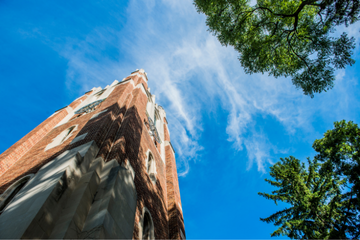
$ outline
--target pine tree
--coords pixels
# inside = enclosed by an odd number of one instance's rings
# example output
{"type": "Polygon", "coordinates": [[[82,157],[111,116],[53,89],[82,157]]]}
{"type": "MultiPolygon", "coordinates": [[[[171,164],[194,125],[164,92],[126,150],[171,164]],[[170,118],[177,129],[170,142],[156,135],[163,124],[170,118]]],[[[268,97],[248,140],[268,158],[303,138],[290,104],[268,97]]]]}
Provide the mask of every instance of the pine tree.
{"type": "Polygon", "coordinates": [[[270,168],[270,175],[274,180],[264,179],[278,189],[269,194],[264,192],[258,194],[277,203],[279,201],[287,203],[291,206],[266,218],[260,218],[263,222],[272,223],[279,228],[270,235],[273,236],[285,235],[291,238],[296,239],[304,238],[307,239],[333,239],[358,238],[360,234],[359,205],[359,193],[358,188],[360,180],[358,171],[359,165],[358,151],[360,146],[359,138],[360,130],[357,125],[350,122],[340,121],[342,122],[335,122],[335,129],[328,131],[324,134],[324,138],[315,141],[313,147],[318,153],[313,159],[307,158],[307,166],[292,156],[282,159],[270,168]]]}

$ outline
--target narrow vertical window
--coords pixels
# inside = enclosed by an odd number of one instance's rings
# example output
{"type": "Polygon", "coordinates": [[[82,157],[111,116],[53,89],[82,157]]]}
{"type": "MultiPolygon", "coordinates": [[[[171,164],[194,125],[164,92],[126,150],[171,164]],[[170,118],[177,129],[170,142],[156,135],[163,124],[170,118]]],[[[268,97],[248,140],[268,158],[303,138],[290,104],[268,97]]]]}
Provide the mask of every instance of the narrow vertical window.
{"type": "Polygon", "coordinates": [[[148,239],[150,240],[151,234],[151,220],[149,215],[148,212],[145,212],[143,226],[143,239],[148,239]]]}
{"type": "Polygon", "coordinates": [[[155,239],[154,230],[154,224],[150,213],[148,209],[144,208],[140,227],[140,239],[148,240],[153,239],[155,239]]]}
{"type": "Polygon", "coordinates": [[[156,183],[156,164],[152,154],[150,153],[149,152],[146,168],[146,170],[150,178],[153,183],[156,183]]]}
{"type": "Polygon", "coordinates": [[[152,154],[150,152],[149,154],[147,164],[147,173],[150,174],[151,173],[151,169],[153,160],[152,154]]]}

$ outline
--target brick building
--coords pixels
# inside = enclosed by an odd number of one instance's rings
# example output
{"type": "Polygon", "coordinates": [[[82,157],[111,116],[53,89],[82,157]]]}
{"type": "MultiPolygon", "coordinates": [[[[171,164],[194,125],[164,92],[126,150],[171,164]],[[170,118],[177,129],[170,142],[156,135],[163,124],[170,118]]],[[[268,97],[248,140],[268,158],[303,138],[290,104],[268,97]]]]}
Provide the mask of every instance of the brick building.
{"type": "Polygon", "coordinates": [[[57,111],[37,127],[0,155],[0,238],[82,238],[185,239],[185,233],[174,150],[170,142],[170,136],[164,109],[155,103],[155,96],[150,93],[147,76],[144,70],[137,70],[120,82],[116,81],[103,89],[95,88],[81,96],[66,107],[57,111]]]}

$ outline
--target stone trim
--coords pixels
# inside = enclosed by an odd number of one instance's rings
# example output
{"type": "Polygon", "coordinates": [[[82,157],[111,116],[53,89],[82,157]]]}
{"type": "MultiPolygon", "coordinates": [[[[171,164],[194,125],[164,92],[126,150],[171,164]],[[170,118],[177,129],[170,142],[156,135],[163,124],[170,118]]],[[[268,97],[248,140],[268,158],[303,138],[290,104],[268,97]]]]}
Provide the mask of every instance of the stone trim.
{"type": "Polygon", "coordinates": [[[146,171],[146,172],[151,180],[153,184],[156,184],[157,179],[157,175],[156,162],[154,155],[149,148],[146,153],[145,165],[146,171]],[[148,170],[148,162],[150,155],[151,153],[152,158],[152,162],[149,171],[148,170]]]}
{"type": "Polygon", "coordinates": [[[132,79],[130,78],[125,78],[127,79],[120,81],[122,82],[119,82],[111,87],[117,87],[115,86],[121,85],[130,81],[132,81],[133,83],[134,85],[134,83],[132,79]]]}
{"type": "Polygon", "coordinates": [[[144,83],[140,83],[134,88],[137,89],[135,88],[140,88],[142,91],[148,98],[149,100],[149,96],[151,98],[148,92],[143,84],[144,83]]]}
{"type": "Polygon", "coordinates": [[[86,137],[88,133],[83,133],[85,134],[80,135],[75,138],[74,138],[70,144],[73,144],[81,140],[85,139],[85,137],[86,137]]]}
{"type": "MultiPolygon", "coordinates": [[[[135,178],[135,173],[136,175],[135,171],[130,163],[131,162],[127,159],[123,162],[122,162],[121,166],[126,169],[129,170],[132,176],[132,179],[134,182],[135,178]]],[[[115,160],[116,162],[116,159],[115,160]]]]}
{"type": "Polygon", "coordinates": [[[155,115],[161,122],[161,117],[158,109],[155,107],[155,115]]]}
{"type": "Polygon", "coordinates": [[[180,235],[181,239],[184,239],[185,240],[186,238],[182,230],[180,228],[180,235]]]}
{"type": "Polygon", "coordinates": [[[64,106],[66,107],[63,107],[53,112],[57,112],[68,107],[69,106],[64,106]]]}
{"type": "Polygon", "coordinates": [[[173,150],[174,157],[175,155],[175,151],[170,141],[165,141],[165,146],[169,146],[167,145],[171,146],[172,152],[173,150]]]}
{"type": "Polygon", "coordinates": [[[52,140],[52,142],[47,145],[44,151],[46,151],[57,146],[61,145],[63,143],[73,135],[78,129],[78,124],[71,126],[63,131],[52,140]],[[70,130],[71,129],[71,131],[72,132],[68,133],[70,130]],[[72,129],[70,128],[74,128],[72,129]]]}
{"type": "Polygon", "coordinates": [[[167,132],[169,136],[170,139],[171,136],[168,125],[169,124],[165,124],[166,128],[167,128],[167,132]]]}
{"type": "MultiPolygon", "coordinates": [[[[26,186],[34,175],[35,174],[29,174],[21,178],[14,183],[9,187],[6,189],[4,193],[0,195],[0,207],[3,206],[8,198],[13,192],[17,187],[25,181],[26,181],[26,184],[21,188],[25,188],[26,186]]],[[[11,204],[16,195],[15,195],[11,201],[5,206],[4,207],[2,211],[5,211],[7,207],[11,204]]],[[[1,215],[1,211],[0,213],[1,215]]],[[[21,189],[20,190],[21,192],[21,189]]]]}
{"type": "Polygon", "coordinates": [[[99,112],[93,115],[90,119],[90,120],[95,118],[102,114],[103,113],[107,112],[109,110],[107,109],[104,110],[99,112]]]}
{"type": "MultiPolygon", "coordinates": [[[[82,176],[87,177],[92,177],[88,172],[89,168],[98,151],[98,148],[93,140],[74,149],[66,151],[47,164],[43,166],[25,186],[20,191],[0,216],[0,238],[13,239],[17,239],[24,238],[28,239],[39,238],[49,238],[55,227],[60,225],[55,223],[60,219],[62,210],[66,203],[70,201],[69,198],[80,182],[82,176]],[[15,220],[20,218],[21,221],[15,220]]],[[[92,184],[92,181],[84,181],[87,183],[92,184]]],[[[96,174],[91,174],[95,177],[96,174]]]]}
{"type": "Polygon", "coordinates": [[[155,239],[154,229],[154,225],[152,217],[150,212],[145,206],[142,211],[142,212],[138,226],[139,228],[139,239],[143,239],[142,233],[143,235],[143,229],[144,219],[145,213],[148,213],[150,217],[151,224],[150,229],[150,239],[155,239]]]}
{"type": "Polygon", "coordinates": [[[137,70],[133,72],[132,72],[130,76],[135,76],[135,75],[139,77],[142,77],[147,83],[148,81],[148,80],[146,72],[142,69],[138,70],[137,70]],[[141,73],[143,74],[140,74],[141,73]]]}

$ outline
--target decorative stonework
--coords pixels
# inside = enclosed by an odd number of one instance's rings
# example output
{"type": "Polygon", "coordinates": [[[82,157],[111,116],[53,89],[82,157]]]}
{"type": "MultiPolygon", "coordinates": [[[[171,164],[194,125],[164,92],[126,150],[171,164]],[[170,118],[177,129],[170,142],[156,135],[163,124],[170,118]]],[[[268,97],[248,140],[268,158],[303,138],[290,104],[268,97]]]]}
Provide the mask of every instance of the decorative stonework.
{"type": "Polygon", "coordinates": [[[115,81],[104,89],[97,87],[78,98],[68,106],[56,112],[12,147],[0,155],[0,206],[4,205],[0,220],[0,238],[54,238],[58,239],[77,238],[167,239],[185,239],[185,231],[176,168],[175,153],[171,145],[165,110],[155,102],[155,95],[151,94],[148,88],[148,79],[143,69],[133,72],[121,82],[115,81]],[[23,182],[29,176],[34,176],[27,182],[23,182]]]}

